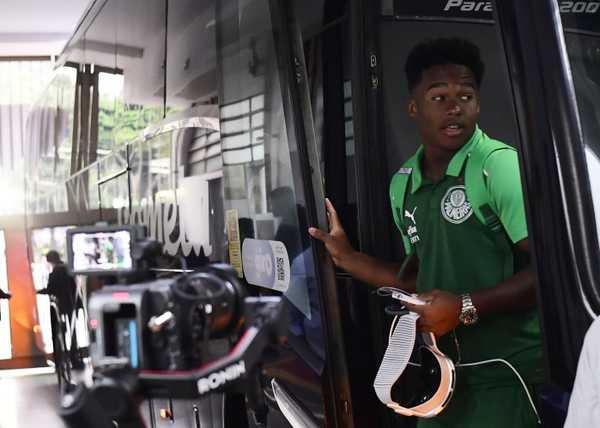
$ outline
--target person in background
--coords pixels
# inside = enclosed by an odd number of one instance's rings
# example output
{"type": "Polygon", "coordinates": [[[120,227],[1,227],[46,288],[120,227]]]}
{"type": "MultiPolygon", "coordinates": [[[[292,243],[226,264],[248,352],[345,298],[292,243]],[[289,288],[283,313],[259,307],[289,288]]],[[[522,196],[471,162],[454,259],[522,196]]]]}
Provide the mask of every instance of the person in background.
{"type": "Polygon", "coordinates": [[[37,294],[46,294],[54,296],[56,299],[60,315],[71,316],[75,308],[76,296],[76,284],[72,276],[68,273],[66,265],[62,261],[58,252],[54,250],[50,250],[46,255],[46,260],[52,267],[52,271],[49,276],[48,281],[47,288],[38,291],[37,294]]]}
{"type": "MultiPolygon", "coordinates": [[[[10,299],[12,296],[12,294],[4,291],[0,289],[0,299],[10,299]]],[[[0,315],[0,320],[1,318],[1,313],[0,315]]]]}
{"type": "MultiPolygon", "coordinates": [[[[56,300],[59,316],[59,321],[63,334],[67,335],[67,325],[71,326],[75,321],[75,311],[79,310],[82,306],[82,300],[77,298],[77,287],[74,279],[69,273],[66,266],[62,261],[58,252],[54,250],[50,250],[46,255],[46,260],[52,267],[52,271],[49,276],[47,288],[38,291],[37,294],[47,294],[53,296],[56,300]]],[[[71,328],[71,337],[69,349],[71,363],[73,368],[82,368],[82,361],[79,354],[75,329],[71,328]]],[[[53,330],[53,335],[56,334],[53,330]]]]}

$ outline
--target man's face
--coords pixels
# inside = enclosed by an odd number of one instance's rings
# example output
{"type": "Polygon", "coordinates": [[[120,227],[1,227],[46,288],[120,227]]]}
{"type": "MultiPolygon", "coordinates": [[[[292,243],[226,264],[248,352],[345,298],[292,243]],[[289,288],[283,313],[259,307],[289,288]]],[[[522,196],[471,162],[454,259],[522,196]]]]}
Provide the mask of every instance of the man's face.
{"type": "Polygon", "coordinates": [[[461,65],[450,64],[434,66],[424,71],[420,83],[414,88],[408,109],[410,116],[416,120],[424,144],[439,149],[454,152],[461,148],[468,140],[474,132],[480,109],[479,92],[474,75],[470,69],[461,65]]]}

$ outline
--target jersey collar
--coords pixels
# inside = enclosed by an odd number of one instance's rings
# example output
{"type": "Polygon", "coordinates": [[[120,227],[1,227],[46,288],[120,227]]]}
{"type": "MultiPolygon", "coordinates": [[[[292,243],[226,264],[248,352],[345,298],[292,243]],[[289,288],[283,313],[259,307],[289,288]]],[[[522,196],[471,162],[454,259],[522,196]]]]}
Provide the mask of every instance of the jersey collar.
{"type": "MultiPolygon", "coordinates": [[[[476,124],[475,131],[470,138],[452,158],[447,168],[446,173],[447,176],[451,176],[458,177],[462,170],[465,162],[471,152],[479,142],[484,134],[476,124]]],[[[421,169],[421,162],[424,150],[423,146],[421,145],[415,154],[406,165],[407,166],[412,168],[412,177],[411,194],[414,194],[423,184],[423,180],[424,180],[421,169]]]]}

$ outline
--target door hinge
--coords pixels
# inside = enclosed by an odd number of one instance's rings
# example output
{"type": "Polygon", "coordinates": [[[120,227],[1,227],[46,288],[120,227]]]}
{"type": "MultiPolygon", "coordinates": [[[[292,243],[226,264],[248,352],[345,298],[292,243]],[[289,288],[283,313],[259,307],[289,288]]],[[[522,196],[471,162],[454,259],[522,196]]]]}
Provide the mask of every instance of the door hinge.
{"type": "Polygon", "coordinates": [[[377,56],[374,54],[370,54],[370,59],[369,64],[371,68],[376,68],[377,66],[377,56]]]}
{"type": "Polygon", "coordinates": [[[298,59],[295,55],[293,59],[294,61],[295,75],[296,81],[297,83],[301,83],[303,79],[303,74],[302,65],[299,59],[298,59]]]}
{"type": "Polygon", "coordinates": [[[371,89],[376,90],[379,88],[378,67],[378,60],[376,54],[372,53],[369,56],[370,77],[370,81],[371,89]]]}

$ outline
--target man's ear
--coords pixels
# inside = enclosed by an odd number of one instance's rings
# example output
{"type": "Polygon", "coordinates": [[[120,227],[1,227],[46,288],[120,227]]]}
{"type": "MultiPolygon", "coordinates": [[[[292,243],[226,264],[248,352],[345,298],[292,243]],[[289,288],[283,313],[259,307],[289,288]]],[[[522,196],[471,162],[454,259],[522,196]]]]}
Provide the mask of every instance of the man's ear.
{"type": "Polygon", "coordinates": [[[411,98],[408,104],[408,108],[407,110],[408,114],[411,118],[415,118],[416,117],[418,112],[418,108],[415,100],[411,98]]]}

